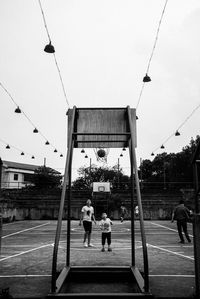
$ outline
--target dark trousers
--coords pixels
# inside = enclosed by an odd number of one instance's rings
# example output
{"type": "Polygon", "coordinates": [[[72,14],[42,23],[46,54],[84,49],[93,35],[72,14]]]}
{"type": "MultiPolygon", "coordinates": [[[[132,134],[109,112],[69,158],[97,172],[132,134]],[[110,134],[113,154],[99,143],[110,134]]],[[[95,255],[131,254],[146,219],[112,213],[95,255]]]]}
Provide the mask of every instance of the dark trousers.
{"type": "Polygon", "coordinates": [[[106,232],[102,232],[102,245],[104,246],[107,238],[107,244],[110,245],[111,245],[111,232],[105,233],[106,232]]]}
{"type": "Polygon", "coordinates": [[[183,236],[182,231],[184,232],[185,236],[189,242],[190,240],[190,238],[188,234],[187,227],[187,222],[184,220],[177,220],[177,227],[179,236],[181,241],[184,242],[184,240],[183,236]]]}

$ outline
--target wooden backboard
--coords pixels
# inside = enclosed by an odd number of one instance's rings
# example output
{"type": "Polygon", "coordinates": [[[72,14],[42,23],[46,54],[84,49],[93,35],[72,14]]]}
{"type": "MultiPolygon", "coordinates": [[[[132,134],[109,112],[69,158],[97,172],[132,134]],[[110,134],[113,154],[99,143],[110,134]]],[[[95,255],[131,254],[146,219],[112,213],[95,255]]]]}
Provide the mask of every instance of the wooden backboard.
{"type": "MultiPolygon", "coordinates": [[[[109,148],[119,148],[128,146],[128,142],[130,138],[130,130],[128,121],[127,108],[76,108],[75,120],[73,133],[74,143],[74,148],[96,148],[100,147],[109,148]]],[[[136,148],[136,109],[130,109],[131,113],[131,119],[133,128],[135,133],[134,136],[134,143],[136,148]]],[[[67,114],[68,116],[68,137],[72,124],[72,109],[69,109],[67,114]]]]}

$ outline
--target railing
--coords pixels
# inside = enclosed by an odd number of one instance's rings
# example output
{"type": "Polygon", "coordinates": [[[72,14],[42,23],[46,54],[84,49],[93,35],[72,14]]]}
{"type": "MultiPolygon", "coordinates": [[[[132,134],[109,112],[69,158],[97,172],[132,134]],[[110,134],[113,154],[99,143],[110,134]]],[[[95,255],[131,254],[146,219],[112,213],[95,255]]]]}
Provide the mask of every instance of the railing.
{"type": "Polygon", "coordinates": [[[1,189],[20,189],[25,187],[33,185],[29,182],[21,182],[15,181],[17,182],[2,182],[1,185],[1,189]]]}

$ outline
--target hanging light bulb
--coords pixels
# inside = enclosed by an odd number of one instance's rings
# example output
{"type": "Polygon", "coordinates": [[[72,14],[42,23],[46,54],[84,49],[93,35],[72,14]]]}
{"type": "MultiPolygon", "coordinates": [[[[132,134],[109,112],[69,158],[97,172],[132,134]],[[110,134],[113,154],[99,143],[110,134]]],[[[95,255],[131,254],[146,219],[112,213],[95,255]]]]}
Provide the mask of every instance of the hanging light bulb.
{"type": "Polygon", "coordinates": [[[143,77],[143,82],[150,82],[151,80],[151,78],[146,74],[144,78],[143,77]]]}
{"type": "Polygon", "coordinates": [[[126,148],[125,147],[121,150],[126,151],[126,148]]]}
{"type": "Polygon", "coordinates": [[[60,154],[60,157],[63,157],[63,154],[60,154]]]}
{"type": "Polygon", "coordinates": [[[33,131],[33,133],[38,133],[38,131],[36,127],[33,131]]]}
{"type": "Polygon", "coordinates": [[[51,40],[48,45],[45,46],[44,51],[48,53],[55,53],[55,51],[54,47],[51,43],[51,40]]]}
{"type": "Polygon", "coordinates": [[[35,159],[34,155],[33,157],[32,155],[31,159],[35,159]]]}
{"type": "Polygon", "coordinates": [[[10,146],[8,145],[7,144],[6,149],[10,149],[10,146]]]}
{"type": "Polygon", "coordinates": [[[45,145],[49,145],[50,143],[49,144],[48,139],[45,144],[45,145]]]}
{"type": "Polygon", "coordinates": [[[20,110],[19,106],[15,109],[15,113],[21,113],[21,108],[20,110]]]}
{"type": "Polygon", "coordinates": [[[55,149],[54,151],[56,154],[57,150],[57,149],[55,149]]]}
{"type": "Polygon", "coordinates": [[[121,152],[120,157],[123,157],[123,154],[121,152]]]}
{"type": "Polygon", "coordinates": [[[160,145],[162,146],[159,148],[164,149],[165,148],[164,145],[160,145]]]}
{"type": "Polygon", "coordinates": [[[81,153],[85,153],[85,150],[83,149],[82,148],[81,153]]]}
{"type": "Polygon", "coordinates": [[[152,151],[151,156],[154,156],[154,153],[152,151]]]}
{"type": "Polygon", "coordinates": [[[175,132],[175,136],[180,136],[180,134],[178,130],[175,132]]]}
{"type": "Polygon", "coordinates": [[[85,158],[88,158],[87,154],[86,153],[85,158]]]}
{"type": "Polygon", "coordinates": [[[24,152],[21,152],[21,155],[24,155],[24,152]]]}
{"type": "Polygon", "coordinates": [[[136,120],[138,120],[138,116],[136,114],[136,120]]]}

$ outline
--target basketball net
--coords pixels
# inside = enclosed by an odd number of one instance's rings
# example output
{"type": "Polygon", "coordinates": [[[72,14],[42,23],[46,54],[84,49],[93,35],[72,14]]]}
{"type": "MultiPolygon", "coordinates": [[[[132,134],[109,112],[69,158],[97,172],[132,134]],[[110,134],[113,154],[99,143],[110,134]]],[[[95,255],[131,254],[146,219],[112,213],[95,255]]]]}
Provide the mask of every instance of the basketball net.
{"type": "Polygon", "coordinates": [[[97,161],[100,162],[107,163],[107,159],[109,152],[110,149],[108,148],[95,148],[94,151],[97,161]]]}

